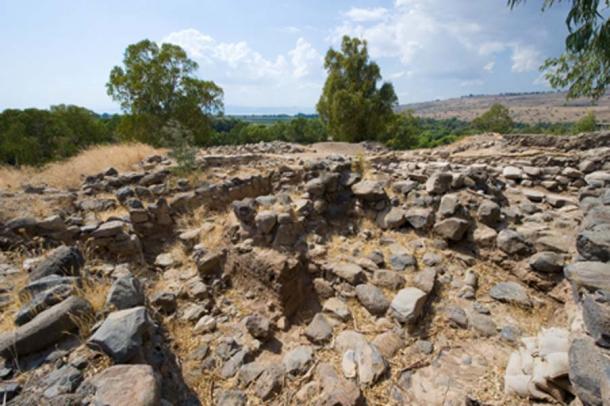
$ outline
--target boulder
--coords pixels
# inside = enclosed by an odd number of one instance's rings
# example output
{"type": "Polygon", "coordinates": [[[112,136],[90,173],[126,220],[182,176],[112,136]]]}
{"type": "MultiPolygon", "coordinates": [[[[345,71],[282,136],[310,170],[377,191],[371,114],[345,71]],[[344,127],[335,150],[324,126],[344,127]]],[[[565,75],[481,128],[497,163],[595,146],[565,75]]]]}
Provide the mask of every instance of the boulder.
{"type": "Polygon", "coordinates": [[[535,254],[529,259],[528,263],[531,269],[538,272],[545,273],[561,273],[563,270],[563,257],[557,253],[550,251],[543,251],[535,254]]]}
{"type": "Polygon", "coordinates": [[[77,297],[70,297],[62,302],[51,307],[40,313],[29,322],[19,327],[12,332],[5,333],[0,336],[0,355],[9,358],[16,356],[22,356],[42,350],[59,341],[72,335],[78,328],[78,321],[90,317],[93,311],[91,305],[84,299],[77,297]]]}
{"type": "Polygon", "coordinates": [[[582,402],[587,405],[602,405],[601,394],[601,380],[603,371],[610,366],[609,361],[602,356],[591,339],[584,337],[575,339],[570,346],[569,351],[569,378],[575,393],[582,402]]]}
{"type": "Polygon", "coordinates": [[[118,310],[122,310],[138,306],[144,305],[145,297],[142,285],[138,279],[130,275],[118,279],[113,283],[106,300],[107,305],[109,305],[118,310]]]}
{"type": "Polygon", "coordinates": [[[469,222],[463,219],[454,217],[437,222],[434,226],[434,232],[443,238],[447,240],[456,242],[462,240],[468,230],[469,226],[469,222]]]}
{"type": "Polygon", "coordinates": [[[450,173],[440,172],[441,173],[436,173],[430,176],[426,182],[425,189],[428,194],[437,195],[441,195],[445,193],[450,189],[453,177],[450,173]]]}
{"type": "Polygon", "coordinates": [[[490,289],[489,294],[493,299],[503,302],[508,303],[516,304],[523,307],[532,307],[532,302],[524,287],[515,282],[502,282],[496,284],[490,289]]]}
{"type": "Polygon", "coordinates": [[[520,233],[514,230],[509,229],[505,229],[499,232],[498,234],[496,242],[499,249],[506,253],[510,255],[520,255],[528,253],[531,249],[530,245],[520,233]]]}
{"type": "Polygon", "coordinates": [[[610,348],[610,294],[598,292],[595,294],[585,294],[582,298],[582,313],[586,329],[590,336],[595,340],[596,344],[603,347],[610,348]]]}
{"type": "Polygon", "coordinates": [[[567,279],[571,282],[578,288],[584,288],[592,290],[602,289],[610,292],[610,263],[585,261],[583,262],[577,262],[569,265],[564,268],[564,273],[567,279]]]}
{"type": "Polygon", "coordinates": [[[384,213],[380,213],[378,220],[379,226],[383,229],[395,229],[399,228],[406,223],[406,213],[403,209],[396,207],[392,207],[390,210],[384,213]]]}
{"type": "Polygon", "coordinates": [[[580,255],[585,259],[591,261],[597,261],[606,262],[610,261],[610,223],[603,223],[599,224],[595,224],[579,233],[577,237],[576,246],[580,255]]]}
{"type": "Polygon", "coordinates": [[[74,289],[73,285],[60,284],[49,288],[43,292],[36,294],[29,303],[28,303],[19,309],[14,318],[15,324],[19,326],[24,324],[33,319],[36,315],[54,305],[61,302],[66,299],[74,293],[74,289]]]}
{"type": "Polygon", "coordinates": [[[429,228],[433,224],[434,220],[434,216],[433,211],[427,208],[422,208],[417,207],[413,208],[409,208],[405,213],[405,218],[408,224],[410,224],[414,229],[419,230],[424,230],[429,228]]]}
{"type": "Polygon", "coordinates": [[[362,268],[358,265],[353,263],[341,262],[331,263],[327,265],[327,268],[335,275],[353,285],[356,285],[364,279],[364,273],[362,268]]]}
{"type": "Polygon", "coordinates": [[[262,211],[257,213],[255,217],[255,222],[257,230],[262,234],[266,234],[271,233],[277,222],[277,214],[272,211],[262,211]]]}
{"type": "Polygon", "coordinates": [[[307,370],[311,364],[313,360],[313,348],[310,346],[301,345],[287,352],[284,356],[282,362],[284,366],[286,373],[292,376],[296,376],[304,374],[307,370]]]}
{"type": "Polygon", "coordinates": [[[386,198],[386,194],[384,188],[384,183],[380,181],[368,180],[363,180],[351,186],[352,191],[357,198],[367,201],[373,201],[382,200],[386,198]]]}
{"type": "Polygon", "coordinates": [[[250,334],[254,337],[258,339],[265,339],[269,337],[271,330],[269,319],[259,314],[255,314],[248,316],[245,320],[245,324],[246,328],[250,334]]]}
{"type": "Polygon", "coordinates": [[[51,275],[68,276],[79,276],[81,267],[84,265],[85,261],[81,251],[76,247],[60,246],[52,251],[40,262],[33,269],[30,274],[30,280],[37,280],[51,275]]]}
{"type": "Polygon", "coordinates": [[[332,327],[329,323],[325,316],[321,313],[317,313],[307,327],[304,333],[307,338],[312,342],[318,344],[324,343],[330,339],[332,335],[332,327]]]}
{"type": "Polygon", "coordinates": [[[104,370],[86,381],[81,387],[85,388],[90,387],[93,392],[93,404],[119,406],[159,406],[161,401],[160,396],[160,386],[157,378],[151,366],[147,365],[135,364],[137,365],[114,365],[104,370]]]}
{"type": "Polygon", "coordinates": [[[358,300],[371,314],[379,316],[384,315],[388,308],[390,303],[381,290],[375,286],[370,284],[359,284],[355,290],[358,300]]]}
{"type": "Polygon", "coordinates": [[[345,302],[335,297],[331,297],[323,303],[323,310],[327,313],[343,321],[348,321],[351,317],[351,312],[349,308],[345,302]]]}
{"type": "Polygon", "coordinates": [[[503,168],[502,174],[506,179],[515,180],[519,180],[523,179],[523,173],[522,169],[517,167],[512,166],[508,166],[503,168]]]}
{"type": "Polygon", "coordinates": [[[88,341],[89,346],[100,349],[109,356],[117,363],[125,363],[141,355],[144,343],[150,338],[153,332],[154,326],[145,307],[136,307],[131,309],[122,310],[111,313],[88,341]]]}
{"type": "Polygon", "coordinates": [[[501,215],[501,211],[500,206],[496,203],[489,200],[484,200],[480,205],[477,211],[477,216],[480,222],[488,226],[492,227],[496,225],[500,220],[501,215]]]}
{"type": "Polygon", "coordinates": [[[390,309],[391,313],[399,322],[411,325],[415,323],[418,320],[422,313],[427,299],[427,294],[418,288],[408,287],[400,290],[393,299],[390,305],[390,309]]]}

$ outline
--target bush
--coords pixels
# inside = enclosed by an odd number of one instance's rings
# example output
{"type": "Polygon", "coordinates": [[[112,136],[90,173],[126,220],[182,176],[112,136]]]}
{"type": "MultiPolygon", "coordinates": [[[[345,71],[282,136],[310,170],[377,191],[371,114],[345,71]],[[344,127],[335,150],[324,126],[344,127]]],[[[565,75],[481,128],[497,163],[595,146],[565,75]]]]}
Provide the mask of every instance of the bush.
{"type": "Polygon", "coordinates": [[[488,132],[507,133],[511,131],[514,125],[514,123],[510,115],[510,110],[501,104],[497,103],[492,105],[489,110],[480,116],[474,119],[472,123],[473,127],[481,131],[488,132]]]}
{"type": "Polygon", "coordinates": [[[595,115],[593,112],[589,112],[575,123],[572,131],[576,134],[584,132],[591,132],[597,130],[597,120],[595,115]]]}

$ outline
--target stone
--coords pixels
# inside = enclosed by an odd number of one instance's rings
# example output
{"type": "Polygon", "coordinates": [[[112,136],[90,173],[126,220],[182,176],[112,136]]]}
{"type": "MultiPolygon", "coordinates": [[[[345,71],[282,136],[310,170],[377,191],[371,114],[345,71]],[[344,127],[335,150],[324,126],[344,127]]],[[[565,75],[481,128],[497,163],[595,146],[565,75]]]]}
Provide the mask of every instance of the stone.
{"type": "Polygon", "coordinates": [[[98,348],[108,355],[117,363],[125,363],[135,358],[140,355],[144,344],[152,335],[154,327],[145,307],[137,307],[118,311],[109,314],[102,324],[88,340],[88,345],[94,348],[98,348]]]}
{"type": "Polygon", "coordinates": [[[19,292],[20,296],[29,296],[33,297],[52,288],[59,286],[75,286],[79,283],[79,278],[75,277],[70,277],[60,276],[53,274],[30,282],[19,292]]]}
{"type": "Polygon", "coordinates": [[[457,195],[453,194],[445,194],[441,199],[439,206],[438,213],[441,218],[446,218],[457,214],[458,210],[461,206],[458,199],[457,195]]]}
{"type": "Polygon", "coordinates": [[[30,280],[34,281],[51,275],[68,276],[80,276],[80,270],[85,262],[84,258],[80,250],[76,247],[61,246],[51,251],[41,262],[39,262],[30,273],[30,280]]]}
{"type": "Polygon", "coordinates": [[[85,300],[81,298],[73,296],[47,309],[40,313],[30,321],[11,332],[0,335],[0,355],[9,358],[26,355],[42,350],[55,343],[72,335],[72,333],[78,330],[78,320],[85,318],[90,317],[93,312],[91,305],[85,300]]]}
{"type": "Polygon", "coordinates": [[[120,220],[113,220],[100,224],[90,235],[95,239],[100,239],[115,236],[123,232],[124,227],[125,223],[120,220]]]}
{"type": "Polygon", "coordinates": [[[399,351],[405,346],[404,340],[397,334],[394,331],[390,330],[385,332],[378,335],[373,339],[372,344],[377,347],[384,358],[391,358],[399,351]]]}
{"type": "Polygon", "coordinates": [[[396,207],[392,207],[388,212],[380,214],[380,217],[378,223],[382,229],[396,229],[402,227],[406,222],[406,213],[403,209],[396,207]]]}
{"type": "Polygon", "coordinates": [[[601,394],[601,380],[603,370],[609,367],[609,361],[602,356],[591,339],[584,337],[575,339],[570,346],[568,354],[569,356],[569,378],[575,393],[582,402],[587,405],[602,405],[601,394]]]}
{"type": "Polygon", "coordinates": [[[486,248],[490,248],[494,246],[497,238],[497,232],[492,228],[483,224],[478,224],[475,229],[473,233],[473,239],[476,245],[482,247],[486,248]]]}
{"type": "Polygon", "coordinates": [[[543,273],[559,273],[563,272],[563,257],[557,253],[550,251],[543,251],[535,254],[528,260],[528,264],[532,270],[543,273]]]}
{"type": "Polygon", "coordinates": [[[500,220],[501,216],[501,211],[500,206],[496,203],[489,200],[484,200],[480,205],[477,211],[477,217],[481,223],[491,227],[495,226],[500,220]]]}
{"type": "Polygon", "coordinates": [[[387,289],[396,290],[402,288],[404,285],[405,281],[404,277],[397,272],[383,269],[379,269],[374,271],[373,276],[371,282],[375,285],[387,289]]]}
{"type": "Polygon", "coordinates": [[[125,309],[144,305],[145,299],[143,288],[139,280],[132,276],[126,276],[118,279],[114,282],[107,296],[106,303],[118,310],[123,310],[125,309]]]}
{"type": "Polygon", "coordinates": [[[296,376],[304,374],[307,371],[313,360],[313,348],[310,346],[301,345],[287,352],[284,356],[282,362],[284,366],[286,373],[292,376],[296,376]]]}
{"type": "Polygon", "coordinates": [[[510,255],[520,255],[525,254],[529,252],[531,248],[529,243],[525,239],[522,234],[514,230],[509,229],[505,229],[499,232],[498,234],[496,242],[499,249],[506,253],[510,255]]]}
{"type": "Polygon", "coordinates": [[[415,323],[421,315],[423,311],[427,298],[426,293],[419,289],[412,287],[404,288],[399,291],[391,302],[390,309],[392,314],[399,322],[409,324],[411,325],[415,323]]]}
{"type": "Polygon", "coordinates": [[[355,357],[358,373],[358,380],[361,385],[371,385],[377,382],[379,379],[385,372],[387,368],[387,363],[376,346],[366,343],[367,344],[358,348],[355,353],[355,357]]]}
{"type": "Polygon", "coordinates": [[[472,312],[468,314],[469,325],[476,331],[483,336],[487,337],[496,335],[497,331],[497,327],[495,323],[491,317],[487,315],[476,312],[472,312]]]}
{"type": "Polygon", "coordinates": [[[610,262],[610,223],[601,223],[599,224],[595,224],[580,232],[577,237],[576,246],[580,255],[586,260],[593,261],[610,262]]]}
{"type": "Polygon", "coordinates": [[[233,212],[238,220],[245,224],[250,225],[254,224],[256,213],[256,200],[249,198],[241,200],[237,200],[232,203],[233,212]]]}
{"type": "Polygon", "coordinates": [[[355,406],[363,403],[361,392],[357,385],[338,376],[333,366],[327,363],[322,363],[318,365],[317,372],[321,385],[321,392],[317,401],[319,405],[328,405],[355,406]]]}
{"type": "Polygon", "coordinates": [[[155,259],[155,265],[160,267],[163,268],[168,268],[172,267],[175,263],[175,261],[171,253],[160,253],[155,259]]]}
{"type": "Polygon", "coordinates": [[[32,320],[36,315],[52,306],[61,302],[71,296],[74,292],[74,286],[61,284],[62,285],[57,285],[37,294],[26,304],[19,309],[14,318],[14,322],[18,327],[32,320]]]}
{"type": "Polygon", "coordinates": [[[465,220],[460,218],[453,217],[437,222],[434,226],[434,232],[443,238],[450,241],[456,242],[462,240],[468,230],[469,226],[469,222],[465,220]]]}
{"type": "Polygon", "coordinates": [[[415,286],[420,289],[427,294],[431,294],[435,287],[437,277],[437,273],[436,268],[425,268],[425,269],[417,273],[413,281],[415,286]]]}
{"type": "Polygon", "coordinates": [[[221,251],[211,251],[199,256],[197,256],[196,259],[197,268],[200,274],[205,275],[213,274],[217,272],[221,271],[223,262],[225,258],[225,253],[221,251]]]}
{"type": "Polygon", "coordinates": [[[238,375],[238,380],[240,384],[245,386],[249,385],[257,379],[262,373],[266,367],[266,364],[259,362],[251,362],[243,365],[239,368],[238,375]]]}
{"type": "Polygon", "coordinates": [[[341,262],[336,263],[332,263],[327,265],[328,269],[335,275],[353,285],[356,285],[364,279],[364,273],[362,269],[359,265],[353,263],[341,262]]]}
{"type": "Polygon", "coordinates": [[[321,313],[317,313],[307,327],[304,333],[307,338],[312,342],[316,344],[321,344],[329,340],[332,335],[332,327],[329,323],[325,316],[321,313]]]}
{"type": "Polygon", "coordinates": [[[466,312],[460,307],[454,305],[450,305],[445,310],[445,314],[450,323],[451,326],[465,329],[468,328],[468,318],[466,312]]]}
{"type": "Polygon", "coordinates": [[[437,195],[441,195],[445,193],[450,189],[453,178],[450,173],[440,172],[441,173],[436,173],[430,176],[426,182],[425,189],[428,194],[437,195]]]}
{"type": "Polygon", "coordinates": [[[381,200],[386,198],[386,194],[384,188],[384,183],[379,181],[367,180],[363,180],[351,186],[352,191],[357,198],[367,201],[374,201],[381,200]]]}
{"type": "Polygon", "coordinates": [[[597,294],[585,294],[582,298],[582,313],[586,329],[590,336],[595,340],[596,344],[603,347],[610,348],[610,298],[608,293],[603,294],[598,292],[597,294]]]}
{"type": "Polygon", "coordinates": [[[512,166],[508,166],[503,168],[502,174],[506,179],[515,180],[519,180],[523,179],[523,172],[520,168],[512,166]]]}
{"type": "Polygon", "coordinates": [[[351,317],[351,313],[347,304],[343,301],[335,297],[331,297],[323,303],[323,310],[333,316],[343,321],[348,321],[351,317]]]}
{"type": "Polygon", "coordinates": [[[152,296],[151,303],[154,306],[162,313],[166,315],[171,314],[175,312],[177,307],[177,298],[175,293],[165,291],[161,291],[156,293],[152,296]]]}
{"type": "Polygon", "coordinates": [[[388,308],[390,303],[381,290],[375,286],[370,284],[361,284],[356,287],[355,291],[359,302],[366,308],[369,313],[378,316],[384,315],[388,308]]]}
{"type": "Polygon", "coordinates": [[[398,252],[392,254],[390,258],[390,263],[393,270],[398,271],[402,271],[409,267],[413,267],[417,265],[417,260],[411,255],[405,252],[398,252]]]}
{"type": "Polygon", "coordinates": [[[277,222],[277,216],[275,212],[271,211],[262,211],[257,213],[255,217],[255,221],[256,227],[259,232],[263,234],[267,234],[271,232],[275,226],[277,222]]]}
{"type": "Polygon", "coordinates": [[[515,282],[502,282],[496,284],[490,289],[489,294],[493,299],[503,302],[515,304],[524,307],[532,307],[532,302],[523,286],[515,282]]]}
{"type": "Polygon", "coordinates": [[[405,218],[408,224],[410,224],[414,229],[419,230],[424,230],[429,228],[433,224],[434,220],[434,214],[432,210],[425,208],[414,207],[416,208],[409,208],[405,213],[405,218]]]}
{"type": "Polygon", "coordinates": [[[246,406],[247,402],[247,398],[245,394],[240,390],[233,389],[229,390],[223,390],[218,397],[216,405],[219,406],[246,406]]]}
{"type": "Polygon", "coordinates": [[[259,398],[265,402],[281,391],[284,385],[284,376],[285,372],[281,364],[271,364],[263,371],[256,381],[254,387],[254,391],[259,398]]]}
{"type": "Polygon", "coordinates": [[[260,339],[265,339],[269,337],[271,330],[269,319],[259,314],[255,314],[248,316],[245,320],[245,324],[246,328],[251,335],[255,338],[260,339]]]}
{"type": "Polygon", "coordinates": [[[539,203],[543,201],[546,195],[546,194],[537,190],[531,189],[524,189],[523,192],[524,196],[530,201],[535,203],[539,203]]]}
{"type": "Polygon", "coordinates": [[[205,315],[199,319],[199,320],[196,324],[193,330],[195,334],[206,334],[215,331],[217,326],[217,322],[215,318],[209,315],[205,315]]]}
{"type": "Polygon", "coordinates": [[[610,292],[610,263],[585,261],[583,262],[578,262],[568,265],[564,269],[564,273],[567,279],[571,282],[578,288],[584,288],[594,290],[601,289],[610,292]]]}
{"type": "Polygon", "coordinates": [[[221,377],[226,379],[231,377],[235,375],[243,364],[244,364],[249,353],[245,349],[241,349],[231,356],[224,364],[220,372],[221,377]]]}
{"type": "Polygon", "coordinates": [[[147,365],[135,364],[137,365],[115,365],[108,368],[86,381],[82,386],[94,388],[94,396],[93,403],[97,405],[136,406],[158,406],[160,403],[160,386],[157,378],[151,366],[147,365]]]}
{"type": "Polygon", "coordinates": [[[83,374],[80,370],[69,365],[66,365],[51,372],[45,377],[43,382],[46,387],[43,393],[44,397],[51,399],[63,394],[72,393],[74,392],[84,379],[83,374]]]}

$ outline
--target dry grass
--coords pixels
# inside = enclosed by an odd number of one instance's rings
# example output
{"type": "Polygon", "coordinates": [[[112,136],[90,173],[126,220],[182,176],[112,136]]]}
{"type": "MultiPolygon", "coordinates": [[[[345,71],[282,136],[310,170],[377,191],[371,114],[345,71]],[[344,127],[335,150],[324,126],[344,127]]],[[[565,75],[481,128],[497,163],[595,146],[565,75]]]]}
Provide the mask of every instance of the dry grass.
{"type": "Polygon", "coordinates": [[[28,279],[27,273],[23,270],[11,278],[12,289],[10,292],[11,303],[0,312],[0,333],[3,333],[11,331],[16,328],[14,321],[14,316],[21,307],[29,302],[31,298],[29,295],[20,295],[19,292],[27,285],[28,279]]]}
{"type": "Polygon", "coordinates": [[[129,216],[129,213],[127,209],[123,206],[118,206],[112,209],[100,212],[95,212],[95,218],[99,221],[100,221],[104,222],[113,217],[118,217],[123,218],[121,217],[129,216]]]}
{"type": "Polygon", "coordinates": [[[0,167],[0,189],[13,190],[18,189],[23,183],[38,184],[43,183],[55,188],[73,188],[79,186],[84,176],[98,173],[109,167],[113,167],[119,171],[131,170],[134,165],[150,155],[164,152],[148,145],[137,143],[115,144],[92,147],[69,159],[47,165],[42,168],[24,167],[17,169],[10,167],[0,167]]]}

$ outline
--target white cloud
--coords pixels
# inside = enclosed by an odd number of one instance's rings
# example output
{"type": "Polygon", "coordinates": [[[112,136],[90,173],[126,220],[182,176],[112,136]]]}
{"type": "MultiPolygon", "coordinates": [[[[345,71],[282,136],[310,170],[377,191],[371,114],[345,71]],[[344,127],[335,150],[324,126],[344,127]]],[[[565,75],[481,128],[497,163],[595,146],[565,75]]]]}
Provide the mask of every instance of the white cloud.
{"type": "Polygon", "coordinates": [[[320,66],[322,62],[322,57],[317,50],[314,49],[312,45],[303,38],[299,38],[294,49],[289,52],[289,53],[293,67],[293,75],[297,78],[301,78],[307,76],[316,66],[320,66]]]}
{"type": "Polygon", "coordinates": [[[513,46],[512,63],[512,71],[519,73],[523,72],[536,71],[541,63],[541,56],[538,50],[531,46],[526,46],[516,45],[513,46]]]}
{"type": "Polygon", "coordinates": [[[491,62],[486,63],[483,67],[484,70],[488,72],[492,72],[495,66],[495,61],[491,61],[491,62]]]}
{"type": "Polygon", "coordinates": [[[354,7],[344,14],[351,20],[357,22],[376,21],[384,18],[387,14],[388,10],[382,7],[372,8],[360,8],[354,7]]]}
{"type": "Polygon", "coordinates": [[[207,59],[211,57],[207,54],[212,48],[215,41],[209,36],[203,34],[197,30],[193,28],[171,33],[160,42],[176,44],[180,46],[189,54],[196,58],[203,58],[207,59]]]}

